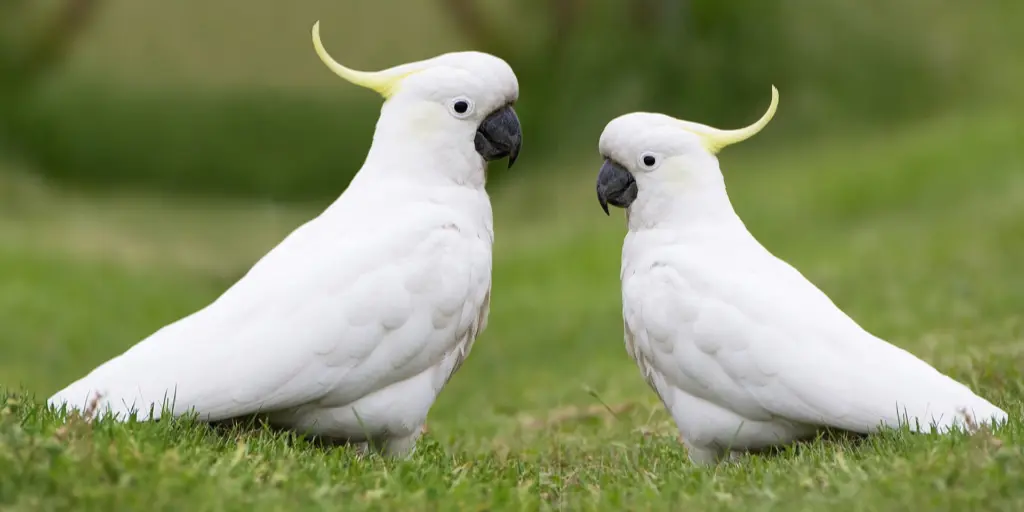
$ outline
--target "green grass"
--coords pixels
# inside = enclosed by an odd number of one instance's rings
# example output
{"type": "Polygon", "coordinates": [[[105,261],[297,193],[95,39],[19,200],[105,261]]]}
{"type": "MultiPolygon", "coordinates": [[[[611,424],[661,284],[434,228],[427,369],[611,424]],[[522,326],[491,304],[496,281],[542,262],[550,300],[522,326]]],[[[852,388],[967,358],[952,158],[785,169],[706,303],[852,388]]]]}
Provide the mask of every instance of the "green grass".
{"type": "MultiPolygon", "coordinates": [[[[864,326],[967,383],[1011,413],[1012,424],[996,432],[940,438],[889,432],[858,445],[822,439],[772,457],[756,456],[712,469],[692,467],[670,421],[622,348],[618,272],[623,220],[601,214],[592,190],[599,159],[562,165],[528,153],[495,191],[496,241],[491,325],[430,413],[429,432],[410,461],[371,459],[255,427],[224,431],[185,420],[146,424],[62,424],[40,405],[50,393],[169,322],[209,303],[290,230],[325,206],[322,191],[339,190],[362,157],[377,103],[324,70],[311,51],[309,28],[319,18],[331,54],[357,68],[379,67],[466,47],[432,2],[302,2],[286,9],[265,1],[241,7],[227,3],[111,0],[53,88],[42,90],[6,135],[58,181],[38,181],[23,169],[0,168],[0,510],[554,509],[783,510],[1020,510],[1024,504],[1024,271],[1024,148],[1020,144],[1021,103],[1016,88],[1022,68],[1000,34],[1009,28],[1011,2],[950,17],[950,6],[927,12],[929,32],[881,30],[891,37],[926,37],[930,61],[953,82],[982,70],[984,86],[944,102],[940,112],[969,98],[997,108],[940,116],[896,129],[872,99],[888,76],[868,54],[870,72],[841,59],[856,75],[801,94],[784,82],[795,78],[754,54],[762,69],[736,86],[775,79],[792,106],[763,136],[725,153],[723,162],[734,204],[757,237],[776,254],[792,262],[864,326]],[[871,107],[872,133],[850,134],[847,121],[824,127],[834,135],[812,142],[784,136],[802,132],[792,113],[833,122],[837,105],[871,107]],[[116,186],[275,198],[321,197],[316,203],[282,205],[258,200],[202,200],[112,189],[116,186]],[[837,100],[840,89],[860,102],[837,100]],[[86,183],[90,191],[65,189],[86,183]]],[[[801,53],[778,57],[786,69],[833,61],[844,52],[824,43],[832,32],[807,11],[783,32],[800,41],[801,53]]],[[[575,136],[595,141],[601,127],[570,111],[575,136]]],[[[847,1],[843,8],[864,17],[876,12],[847,1]]],[[[871,35],[886,55],[899,43],[871,35]]],[[[547,92],[524,94],[524,124],[529,124],[529,101],[547,92]]],[[[531,149],[562,141],[527,139],[531,149]]],[[[514,32],[526,38],[530,24],[519,23],[514,32]]]]}
{"type": "Polygon", "coordinates": [[[151,424],[61,424],[39,405],[52,392],[163,325],[208,303],[292,228],[324,206],[190,200],[67,191],[13,170],[0,175],[0,382],[10,394],[0,397],[0,506],[16,510],[221,509],[515,509],[876,510],[916,507],[926,510],[1015,510],[1024,505],[1024,383],[1021,370],[1024,359],[1024,159],[1015,112],[1003,110],[950,115],[899,130],[820,141],[814,144],[750,142],[721,157],[734,203],[754,234],[774,252],[793,263],[865,327],[920,356],[1003,406],[1015,420],[997,433],[939,438],[889,432],[858,445],[823,440],[774,456],[754,456],[709,470],[691,466],[670,422],[622,346],[618,271],[623,222],[620,214],[606,219],[592,195],[597,156],[567,172],[553,162],[521,179],[512,171],[494,200],[497,231],[491,325],[429,415],[429,432],[411,461],[392,462],[314,446],[300,439],[255,428],[222,431],[184,420],[151,424]]]}

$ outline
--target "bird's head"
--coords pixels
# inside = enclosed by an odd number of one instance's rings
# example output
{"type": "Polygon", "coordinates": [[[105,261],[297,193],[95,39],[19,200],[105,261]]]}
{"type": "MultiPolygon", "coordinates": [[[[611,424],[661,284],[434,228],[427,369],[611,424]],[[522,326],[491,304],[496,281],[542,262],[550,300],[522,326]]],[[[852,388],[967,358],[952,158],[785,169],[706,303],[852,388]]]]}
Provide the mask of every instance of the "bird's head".
{"type": "MultiPolygon", "coordinates": [[[[482,52],[455,52],[374,72],[357,71],[338,63],[327,53],[321,41],[318,21],[312,28],[313,43],[318,56],[329,69],[349,82],[373,90],[386,99],[374,138],[385,137],[397,144],[415,145],[420,149],[457,155],[482,163],[507,157],[511,168],[518,156],[522,143],[520,123],[513,106],[519,95],[518,81],[510,66],[500,58],[482,52]]],[[[397,152],[403,148],[390,148],[397,152]]]]}
{"type": "Polygon", "coordinates": [[[771,103],[766,113],[757,121],[748,127],[736,130],[722,130],[656,113],[635,112],[617,117],[607,124],[600,138],[599,151],[604,160],[596,184],[598,200],[607,214],[609,205],[629,210],[637,202],[641,202],[650,215],[662,214],[683,196],[699,201],[724,191],[724,184],[716,154],[725,147],[748,139],[763,129],[773,117],[778,103],[778,92],[773,85],[771,103]]]}

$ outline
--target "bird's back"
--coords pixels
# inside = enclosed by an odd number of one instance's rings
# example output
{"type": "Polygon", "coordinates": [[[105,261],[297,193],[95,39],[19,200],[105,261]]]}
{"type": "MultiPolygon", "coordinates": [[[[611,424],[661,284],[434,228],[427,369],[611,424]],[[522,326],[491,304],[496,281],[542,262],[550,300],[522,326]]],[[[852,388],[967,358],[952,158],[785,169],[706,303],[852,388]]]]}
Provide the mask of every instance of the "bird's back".
{"type": "MultiPolygon", "coordinates": [[[[814,345],[834,357],[834,362],[846,368],[838,374],[847,380],[851,396],[856,397],[859,390],[871,391],[863,396],[864,425],[876,414],[888,411],[885,422],[891,428],[910,421],[910,429],[928,430],[932,421],[941,431],[955,425],[965,427],[964,413],[971,416],[971,422],[1005,421],[1006,413],[959,382],[908,351],[867,331],[838,307],[829,297],[791,265],[765,250],[762,254],[765,267],[763,275],[778,276],[778,286],[786,290],[803,311],[791,310],[790,322],[804,326],[802,330],[811,339],[828,340],[814,345]]],[[[822,379],[828,379],[828,374],[823,372],[822,379]]]]}
{"type": "Polygon", "coordinates": [[[656,244],[633,239],[634,247],[624,247],[623,289],[626,323],[649,334],[648,357],[678,387],[730,409],[744,411],[752,420],[779,417],[800,423],[827,426],[868,433],[883,423],[891,427],[917,420],[926,431],[933,422],[942,430],[964,422],[961,411],[966,410],[977,422],[1006,419],[1006,413],[914,355],[867,332],[841,310],[830,299],[789,264],[769,253],[752,238],[745,240],[715,238],[656,244]],[[658,346],[659,337],[675,345],[658,346]],[[683,345],[693,346],[698,352],[687,352],[683,345]]]}
{"type": "Polygon", "coordinates": [[[298,228],[266,255],[236,284],[205,308],[169,324],[52,396],[49,403],[82,408],[100,391],[100,405],[118,414],[136,410],[141,418],[149,417],[148,406],[155,405],[155,417],[164,401],[173,401],[175,415],[194,408],[206,419],[215,420],[258,411],[279,410],[330,396],[341,403],[421,372],[442,360],[478,319],[490,286],[489,203],[483,212],[430,200],[429,196],[381,204],[340,201],[322,215],[298,228]]]}

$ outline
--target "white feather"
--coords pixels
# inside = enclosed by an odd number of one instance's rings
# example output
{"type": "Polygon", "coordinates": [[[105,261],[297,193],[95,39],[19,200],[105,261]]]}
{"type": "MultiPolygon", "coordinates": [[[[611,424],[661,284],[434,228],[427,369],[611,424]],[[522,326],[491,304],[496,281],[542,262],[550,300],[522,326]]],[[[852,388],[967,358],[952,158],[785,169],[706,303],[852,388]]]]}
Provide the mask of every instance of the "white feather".
{"type": "MultiPolygon", "coordinates": [[[[473,150],[473,121],[451,120],[444,105],[432,96],[444,87],[422,83],[407,86],[384,105],[367,161],[343,195],[323,213],[294,231],[212,304],[165,327],[50,397],[49,404],[84,409],[97,395],[100,412],[111,412],[124,421],[132,411],[141,419],[158,419],[165,404],[174,416],[195,410],[203,420],[218,421],[261,412],[281,426],[349,441],[393,441],[399,454],[409,452],[438,393],[469,353],[476,336],[486,327],[491,288],[492,210],[484,186],[484,160],[473,150]]],[[[489,82],[469,82],[459,89],[462,94],[476,92],[477,109],[499,108],[518,90],[510,69],[499,59],[472,53],[469,71],[490,64],[489,82]],[[512,76],[504,89],[488,90],[485,86],[512,76]]],[[[448,67],[458,64],[458,54],[449,54],[443,61],[448,67]]]]}
{"type": "Polygon", "coordinates": [[[881,427],[907,426],[916,431],[940,431],[968,427],[965,413],[978,424],[1006,421],[1005,412],[912,354],[865,331],[793,267],[771,254],[748,232],[730,205],[717,160],[684,130],[676,128],[662,116],[633,113],[611,122],[601,137],[601,153],[630,170],[638,186],[637,198],[627,209],[629,231],[623,245],[621,278],[626,347],[644,376],[669,410],[694,461],[711,464],[734,452],[761,449],[810,436],[824,426],[869,434],[881,427]],[[649,172],[630,164],[641,154],[659,154],[661,165],[649,172]]]}

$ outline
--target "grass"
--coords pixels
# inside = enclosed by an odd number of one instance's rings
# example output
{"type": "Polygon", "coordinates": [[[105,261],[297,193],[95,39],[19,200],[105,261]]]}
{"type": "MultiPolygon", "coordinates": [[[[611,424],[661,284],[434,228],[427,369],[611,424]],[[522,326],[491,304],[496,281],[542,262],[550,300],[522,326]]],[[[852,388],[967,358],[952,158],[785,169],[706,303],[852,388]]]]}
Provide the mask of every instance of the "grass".
{"type": "Polygon", "coordinates": [[[953,114],[884,133],[823,140],[813,145],[748,143],[722,156],[734,204],[757,237],[778,255],[792,262],[865,327],[920,356],[1010,411],[1013,423],[995,432],[938,438],[888,431],[860,445],[822,440],[773,456],[756,456],[708,470],[690,465],[672,424],[622,348],[618,272],[623,220],[603,216],[593,196],[592,180],[599,163],[596,155],[577,172],[538,171],[521,180],[512,175],[494,199],[497,232],[491,325],[430,413],[429,431],[412,460],[396,462],[315,446],[304,440],[254,427],[222,431],[186,419],[155,424],[61,423],[39,405],[52,392],[163,325],[208,303],[289,230],[324,206],[174,199],[157,196],[85,193],[63,189],[14,169],[0,173],[0,327],[0,506],[14,510],[111,509],[287,510],[311,508],[484,510],[503,509],[885,510],[917,506],[930,510],[1015,510],[1024,505],[1024,365],[1024,272],[1024,158],[1014,111],[1005,109],[953,114]]]}
{"type": "MultiPolygon", "coordinates": [[[[432,3],[307,1],[284,10],[267,1],[242,9],[229,4],[111,0],[65,72],[11,135],[32,149],[54,181],[41,181],[26,170],[0,165],[0,510],[84,510],[505,509],[884,510],[914,507],[930,510],[1019,510],[1024,504],[1024,316],[1024,150],[1020,145],[1021,103],[999,104],[1021,76],[1011,45],[996,44],[1010,11],[971,10],[971,16],[993,16],[992,22],[952,18],[929,46],[951,76],[966,75],[962,55],[974,56],[988,86],[971,94],[998,108],[962,111],[894,129],[881,120],[867,133],[847,135],[844,127],[813,143],[778,137],[794,120],[784,114],[765,135],[722,155],[734,204],[762,243],[803,271],[861,324],[968,384],[1010,412],[1013,422],[999,431],[939,438],[886,431],[860,445],[822,439],[781,453],[708,469],[691,466],[672,424],[622,348],[618,274],[623,219],[603,217],[592,194],[598,162],[560,164],[527,155],[494,193],[497,235],[491,325],[430,413],[429,430],[412,460],[390,463],[254,427],[220,430],[185,419],[154,424],[62,423],[40,405],[51,393],[160,327],[210,302],[285,234],[326,205],[324,201],[282,205],[261,200],[187,199],[146,192],[113,191],[109,185],[151,184],[153,190],[196,188],[266,197],[308,197],[307,191],[335,190],[348,177],[329,173],[356,165],[373,111],[338,120],[317,98],[338,95],[338,112],[372,100],[327,73],[311,51],[308,35],[313,20],[322,19],[326,44],[339,59],[357,68],[375,68],[466,47],[432,3]],[[275,171],[283,165],[304,172],[286,177],[275,171]],[[399,10],[386,24],[365,22],[399,10]],[[94,89],[109,95],[82,102],[94,89]],[[64,188],[92,182],[89,192],[64,188]]],[[[832,95],[841,88],[869,104],[871,88],[891,77],[874,71],[818,89],[832,95]]],[[[830,62],[840,52],[822,43],[820,23],[794,23],[810,32],[784,30],[809,41],[799,47],[830,62]]],[[[832,121],[826,100],[790,93],[791,105],[832,121]]],[[[800,53],[782,61],[800,69],[815,61],[800,53]]],[[[584,139],[596,138],[599,125],[574,126],[584,139]]]]}

